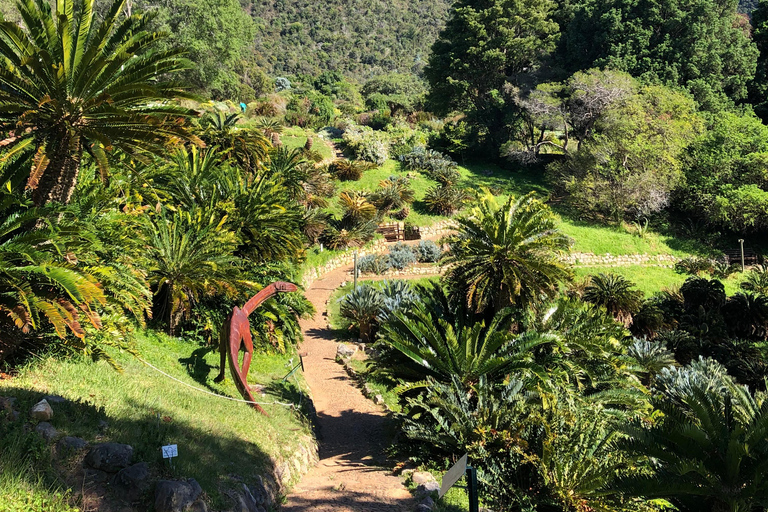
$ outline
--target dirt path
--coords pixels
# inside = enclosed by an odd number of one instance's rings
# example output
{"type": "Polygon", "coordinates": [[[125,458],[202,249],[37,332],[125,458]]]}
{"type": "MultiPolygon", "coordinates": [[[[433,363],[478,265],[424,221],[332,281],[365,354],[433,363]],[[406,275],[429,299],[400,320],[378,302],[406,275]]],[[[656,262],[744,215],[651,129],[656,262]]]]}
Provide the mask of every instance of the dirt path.
{"type": "Polygon", "coordinates": [[[387,421],[384,410],[366,398],[348,376],[341,365],[335,362],[336,344],[331,331],[327,328],[326,303],[335,289],[350,279],[351,265],[336,269],[314,282],[306,292],[306,296],[314,305],[317,312],[314,318],[300,322],[305,339],[300,350],[308,352],[304,359],[306,380],[311,390],[317,415],[320,450],[320,461],[291,492],[281,510],[290,512],[319,511],[358,512],[411,512],[416,504],[399,478],[383,467],[387,421]]]}

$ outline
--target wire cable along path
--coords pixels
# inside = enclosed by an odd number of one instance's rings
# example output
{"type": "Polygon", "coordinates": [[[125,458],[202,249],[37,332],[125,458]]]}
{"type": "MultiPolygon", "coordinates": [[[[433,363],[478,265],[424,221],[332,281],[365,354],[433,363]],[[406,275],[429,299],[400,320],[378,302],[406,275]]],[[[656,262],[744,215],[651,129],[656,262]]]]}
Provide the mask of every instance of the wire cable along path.
{"type": "Polygon", "coordinates": [[[292,403],[285,403],[277,401],[269,402],[259,402],[235,398],[215,393],[205,389],[191,385],[167,373],[151,364],[140,357],[136,356],[138,360],[155,371],[174,381],[199,392],[223,399],[236,402],[254,405],[279,405],[292,408],[296,408],[296,404],[292,403]]]}

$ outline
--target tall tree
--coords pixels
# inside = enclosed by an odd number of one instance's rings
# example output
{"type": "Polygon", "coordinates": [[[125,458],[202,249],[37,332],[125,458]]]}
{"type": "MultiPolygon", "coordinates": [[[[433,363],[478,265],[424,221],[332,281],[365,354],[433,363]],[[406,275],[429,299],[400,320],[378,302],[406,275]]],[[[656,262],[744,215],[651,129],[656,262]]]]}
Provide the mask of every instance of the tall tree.
{"type": "Polygon", "coordinates": [[[179,50],[157,51],[152,49],[163,34],[146,32],[148,18],[139,14],[122,17],[125,0],[113,2],[103,20],[96,19],[94,8],[95,0],[57,0],[54,13],[46,0],[20,0],[18,7],[24,19],[24,28],[0,17],[0,129],[6,136],[0,143],[3,150],[1,162],[13,161],[17,168],[31,159],[32,164],[27,183],[35,203],[40,205],[49,201],[68,202],[75,185],[84,153],[90,153],[104,175],[108,170],[108,154],[117,149],[134,154],[146,150],[162,153],[169,141],[192,138],[182,121],[194,112],[176,105],[169,100],[186,95],[178,84],[160,78],[187,68],[179,50]]]}
{"type": "Polygon", "coordinates": [[[505,107],[509,94],[506,84],[515,84],[522,73],[528,72],[540,63],[542,58],[554,49],[558,35],[558,25],[549,18],[556,5],[553,0],[459,0],[452,11],[446,26],[433,46],[425,76],[430,86],[429,103],[436,112],[444,114],[456,110],[467,112],[473,122],[486,128],[493,137],[503,136],[505,121],[505,107]]]}
{"type": "Polygon", "coordinates": [[[685,2],[674,0],[585,0],[576,10],[562,37],[560,50],[563,66],[573,72],[593,67],[608,67],[650,80],[687,88],[705,110],[719,110],[733,101],[746,99],[747,86],[754,74],[757,49],[750,39],[748,19],[736,12],[737,0],[696,0],[685,2]]]}

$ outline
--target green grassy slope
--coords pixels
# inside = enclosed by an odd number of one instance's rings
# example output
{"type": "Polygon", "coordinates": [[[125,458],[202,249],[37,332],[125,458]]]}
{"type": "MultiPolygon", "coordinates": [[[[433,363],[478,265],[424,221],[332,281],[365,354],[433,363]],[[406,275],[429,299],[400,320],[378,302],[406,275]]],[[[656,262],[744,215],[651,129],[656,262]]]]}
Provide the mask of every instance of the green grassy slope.
{"type": "MultiPolygon", "coordinates": [[[[0,381],[0,396],[16,396],[23,415],[44,394],[59,394],[73,402],[54,407],[55,413],[51,423],[63,434],[81,437],[92,443],[110,441],[132,444],[135,450],[134,460],[147,462],[163,476],[195,478],[208,494],[215,509],[232,505],[223,493],[229,489],[241,488],[240,480],[247,483],[268,472],[273,460],[282,460],[295,452],[300,438],[309,436],[309,428],[298,414],[282,406],[265,406],[270,416],[263,416],[244,404],[226,400],[193,390],[156,372],[129,354],[119,353],[114,357],[124,370],[119,373],[103,362],[96,363],[80,358],[44,358],[21,369],[17,377],[0,381]],[[180,454],[172,468],[162,462],[160,447],[166,444],[178,444],[180,454]],[[98,430],[101,419],[109,424],[105,432],[98,430]]],[[[232,397],[241,398],[230,378],[220,385],[212,382],[217,373],[218,355],[211,350],[189,342],[160,335],[140,335],[136,349],[146,361],[187,384],[232,397]]],[[[285,385],[280,380],[289,370],[289,355],[255,355],[248,382],[263,384],[268,389],[263,401],[298,402],[300,398],[295,380],[285,385]]],[[[32,489],[41,499],[50,495],[47,489],[53,482],[50,478],[39,481],[40,471],[27,471],[19,483],[0,478],[0,496],[11,496],[14,490],[32,489]]],[[[8,465],[9,459],[25,456],[25,451],[0,449],[0,467],[8,465]]],[[[0,434],[13,436],[12,428],[0,434]]]]}

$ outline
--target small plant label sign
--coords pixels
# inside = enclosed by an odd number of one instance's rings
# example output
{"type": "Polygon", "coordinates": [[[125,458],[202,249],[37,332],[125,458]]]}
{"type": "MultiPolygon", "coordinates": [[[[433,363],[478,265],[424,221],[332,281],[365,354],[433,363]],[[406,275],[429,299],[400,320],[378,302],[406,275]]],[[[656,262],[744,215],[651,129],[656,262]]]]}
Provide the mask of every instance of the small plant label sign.
{"type": "Polygon", "coordinates": [[[164,446],[162,447],[162,451],[163,457],[164,459],[176,457],[178,456],[178,449],[176,444],[172,444],[174,445],[170,445],[164,446]]]}

